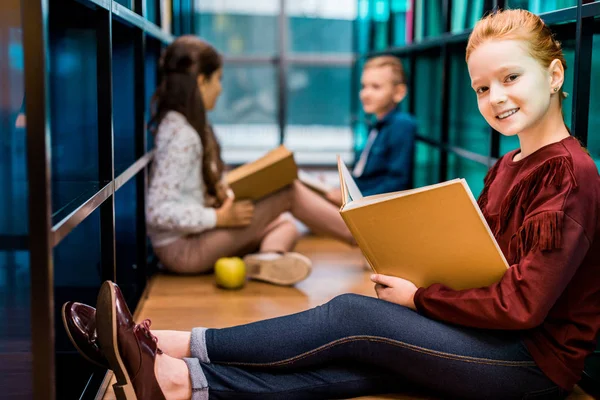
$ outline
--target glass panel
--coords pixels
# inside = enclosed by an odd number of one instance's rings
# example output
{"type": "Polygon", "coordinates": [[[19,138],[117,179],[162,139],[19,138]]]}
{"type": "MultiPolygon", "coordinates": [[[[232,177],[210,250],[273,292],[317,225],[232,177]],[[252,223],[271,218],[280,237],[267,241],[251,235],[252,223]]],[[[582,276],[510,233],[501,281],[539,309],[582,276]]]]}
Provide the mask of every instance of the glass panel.
{"type": "MultiPolygon", "coordinates": [[[[563,99],[562,106],[564,119],[567,127],[571,128],[572,106],[574,74],[575,50],[575,40],[569,39],[563,39],[558,37],[562,44],[563,50],[567,65],[567,69],[565,71],[565,77],[563,89],[568,95],[566,99],[563,99]]],[[[519,148],[519,141],[517,136],[508,137],[501,135],[500,142],[500,156],[514,149],[519,148]]],[[[575,36],[575,27],[573,24],[572,31],[572,35],[575,36]]]]}
{"type": "Polygon", "coordinates": [[[476,93],[470,88],[471,82],[463,53],[452,53],[450,60],[451,67],[450,76],[450,110],[449,143],[454,146],[458,146],[473,152],[484,155],[488,155],[490,150],[490,128],[488,124],[482,116],[478,109],[476,93]]]}
{"type": "Polygon", "coordinates": [[[451,21],[451,30],[454,34],[465,30],[473,28],[476,22],[482,17],[484,8],[484,0],[452,0],[451,21]]]}
{"type": "Polygon", "coordinates": [[[196,12],[195,31],[200,36],[215,46],[220,52],[230,55],[275,55],[278,44],[278,15],[280,11],[279,0],[263,0],[259,1],[239,0],[232,0],[225,2],[218,0],[196,0],[195,7],[196,12]]]}
{"type": "Polygon", "coordinates": [[[417,140],[415,148],[414,169],[413,176],[415,189],[416,188],[440,182],[439,177],[440,151],[437,147],[435,147],[417,140]]]}
{"type": "Polygon", "coordinates": [[[82,195],[98,187],[98,159],[97,76],[97,50],[96,33],[94,29],[76,27],[72,26],[95,26],[93,11],[78,3],[73,3],[70,11],[71,15],[69,19],[61,18],[61,13],[52,14],[57,20],[51,19],[49,32],[50,52],[49,64],[52,160],[52,209],[54,213],[68,213],[82,204],[78,199],[85,200],[82,195]]]}
{"type": "Polygon", "coordinates": [[[288,79],[288,98],[287,123],[285,137],[285,144],[296,152],[295,156],[298,163],[336,164],[336,154],[341,154],[345,162],[353,162],[353,142],[349,116],[350,105],[351,67],[317,67],[293,66],[289,68],[288,79]]]}
{"type": "Polygon", "coordinates": [[[146,19],[156,24],[158,23],[158,19],[157,6],[159,2],[167,3],[161,0],[145,0],[146,4],[146,19]]]}
{"type": "Polygon", "coordinates": [[[516,8],[526,9],[534,13],[539,14],[543,13],[557,10],[570,7],[577,5],[577,0],[506,0],[506,4],[505,8],[518,9],[516,8]]]}
{"type": "MultiPolygon", "coordinates": [[[[588,142],[587,147],[594,158],[596,165],[600,171],[600,113],[596,112],[600,109],[600,92],[597,90],[591,90],[590,98],[589,113],[588,142]]],[[[593,38],[592,67],[591,88],[596,88],[600,87],[600,33],[596,33],[593,38]]]]}
{"type": "Polygon", "coordinates": [[[342,0],[317,2],[308,0],[285,0],[285,10],[288,17],[288,51],[294,53],[317,53],[321,52],[342,53],[353,53],[353,23],[356,18],[357,0],[342,0]]]}
{"type": "Polygon", "coordinates": [[[126,170],[135,160],[135,100],[134,43],[134,30],[119,24],[113,24],[112,28],[113,38],[112,68],[113,76],[113,119],[114,141],[114,173],[116,177],[126,170]]]}
{"type": "Polygon", "coordinates": [[[465,178],[475,198],[478,198],[484,185],[483,181],[488,169],[486,165],[461,157],[453,153],[448,153],[448,162],[447,179],[461,178],[465,178]]]}
{"type": "Polygon", "coordinates": [[[443,33],[443,29],[444,25],[442,9],[443,5],[443,2],[439,0],[415,0],[415,36],[414,41],[418,42],[426,38],[438,36],[443,33]]]}
{"type": "Polygon", "coordinates": [[[133,0],[114,0],[118,3],[128,8],[132,9],[133,7],[133,0]]]}
{"type": "Polygon", "coordinates": [[[3,184],[0,193],[0,262],[0,321],[0,371],[0,386],[3,398],[32,398],[30,314],[30,271],[26,237],[28,233],[28,201],[26,155],[26,122],[24,101],[24,77],[23,42],[21,24],[21,2],[17,0],[2,0],[0,4],[0,97],[0,179],[3,184]]]}
{"type": "MultiPolygon", "coordinates": [[[[125,297],[130,308],[135,309],[135,296],[141,289],[137,287],[138,281],[138,272],[143,272],[138,269],[137,217],[136,216],[137,207],[136,186],[136,178],[133,178],[115,192],[115,232],[117,281],[125,297]]],[[[147,238],[141,238],[143,241],[147,238]]]]}
{"type": "MultiPolygon", "coordinates": [[[[157,86],[158,78],[158,66],[161,46],[159,42],[151,38],[147,37],[146,41],[145,68],[145,93],[146,115],[145,120],[149,123],[151,116],[151,100],[157,86]]],[[[149,150],[153,148],[153,136],[149,128],[147,131],[147,144],[146,149],[149,150]]]]}
{"type": "Polygon", "coordinates": [[[54,248],[54,284],[55,298],[54,304],[55,326],[56,372],[56,398],[79,398],[86,388],[90,379],[99,380],[105,371],[96,367],[80,356],[68,337],[61,318],[61,308],[66,301],[75,301],[87,304],[95,304],[98,288],[101,284],[100,221],[100,210],[98,209],[91,214],[54,248]]]}
{"type": "Polygon", "coordinates": [[[415,106],[415,111],[418,123],[418,134],[438,140],[440,140],[441,107],[442,81],[442,61],[439,56],[425,55],[416,58],[414,76],[415,86],[414,90],[415,106]]]}
{"type": "Polygon", "coordinates": [[[222,146],[225,163],[241,163],[253,160],[279,144],[279,126],[277,120],[278,109],[276,71],[273,66],[237,65],[233,64],[224,66],[223,83],[223,91],[214,110],[209,113],[208,117],[222,146]]]}

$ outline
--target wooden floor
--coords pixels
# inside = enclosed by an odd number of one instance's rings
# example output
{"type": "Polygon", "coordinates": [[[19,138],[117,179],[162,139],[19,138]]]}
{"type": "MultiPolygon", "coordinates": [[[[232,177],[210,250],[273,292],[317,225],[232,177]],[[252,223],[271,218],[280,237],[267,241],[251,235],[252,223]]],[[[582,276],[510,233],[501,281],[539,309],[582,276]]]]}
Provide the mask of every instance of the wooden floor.
{"type": "MultiPolygon", "coordinates": [[[[294,287],[282,287],[251,281],[240,291],[228,291],[215,287],[213,276],[193,277],[182,277],[163,275],[155,276],[150,285],[147,298],[141,302],[136,314],[136,320],[151,318],[153,330],[165,329],[188,330],[196,326],[211,327],[225,327],[296,312],[321,304],[342,293],[357,293],[374,297],[373,285],[369,280],[369,271],[365,268],[362,256],[358,249],[352,249],[341,243],[321,238],[308,237],[301,240],[295,250],[310,257],[313,262],[313,271],[310,277],[294,287]]],[[[364,397],[360,400],[391,399],[434,399],[423,395],[407,395],[364,397]]],[[[115,399],[110,385],[103,399],[115,399]]]]}

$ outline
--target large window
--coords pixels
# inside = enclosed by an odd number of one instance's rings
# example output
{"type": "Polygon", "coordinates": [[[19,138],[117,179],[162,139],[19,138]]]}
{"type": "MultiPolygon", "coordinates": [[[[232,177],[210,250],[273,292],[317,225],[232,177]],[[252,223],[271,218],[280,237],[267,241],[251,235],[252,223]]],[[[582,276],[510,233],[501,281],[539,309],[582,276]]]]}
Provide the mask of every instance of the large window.
{"type": "Polygon", "coordinates": [[[296,158],[299,163],[335,163],[334,153],[338,153],[343,156],[345,161],[353,162],[353,148],[352,133],[350,127],[350,106],[351,70],[346,67],[294,66],[289,69],[288,76],[288,122],[285,131],[285,144],[297,154],[296,158]],[[324,161],[324,157],[330,157],[329,161],[324,161]]]}
{"type": "Polygon", "coordinates": [[[279,37],[276,33],[278,26],[278,15],[280,11],[280,0],[263,0],[259,1],[245,0],[222,1],[216,0],[209,1],[196,0],[196,31],[199,35],[217,48],[221,53],[229,55],[276,55],[279,37]]]}
{"type": "Polygon", "coordinates": [[[233,163],[241,163],[260,156],[267,150],[278,145],[280,137],[277,119],[278,111],[277,88],[277,75],[276,68],[271,65],[259,65],[229,64],[224,67],[223,82],[223,91],[213,112],[209,113],[209,118],[224,150],[223,154],[226,162],[233,163]]]}
{"type": "Polygon", "coordinates": [[[196,0],[196,32],[212,44],[224,55],[225,61],[222,97],[209,117],[221,142],[226,163],[237,164],[252,160],[281,143],[285,144],[293,150],[299,163],[334,165],[336,161],[335,155],[341,153],[350,161],[353,138],[350,119],[352,88],[352,71],[354,48],[353,30],[358,6],[356,0],[330,0],[317,2],[305,0],[270,0],[258,2],[250,0],[208,1],[196,0]],[[314,141],[314,137],[325,138],[326,142],[314,141]]]}

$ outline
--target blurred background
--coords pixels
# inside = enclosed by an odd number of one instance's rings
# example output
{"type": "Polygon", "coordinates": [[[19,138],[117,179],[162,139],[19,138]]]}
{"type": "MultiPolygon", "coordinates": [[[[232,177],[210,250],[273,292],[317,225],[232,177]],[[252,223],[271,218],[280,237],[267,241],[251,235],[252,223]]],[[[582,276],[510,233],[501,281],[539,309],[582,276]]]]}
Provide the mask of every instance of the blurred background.
{"type": "Polygon", "coordinates": [[[563,46],[567,61],[564,112],[566,120],[600,166],[600,1],[573,0],[29,0],[1,0],[0,11],[0,271],[0,398],[61,398],[93,398],[102,385],[106,373],[82,363],[66,337],[59,317],[61,303],[67,299],[94,303],[97,288],[104,279],[118,279],[131,308],[135,308],[155,267],[144,224],[144,194],[152,139],[146,130],[150,99],[157,85],[157,60],[162,50],[178,35],[192,32],[212,43],[225,57],[223,93],[210,117],[222,145],[224,159],[231,167],[254,159],[281,143],[293,150],[300,167],[333,172],[337,153],[351,166],[365,144],[371,117],[362,112],[358,98],[361,69],[369,55],[392,54],[401,57],[407,73],[409,93],[400,108],[416,116],[418,129],[413,178],[416,187],[459,177],[466,178],[475,196],[481,192],[485,173],[499,156],[519,146],[515,138],[505,138],[490,129],[478,111],[465,63],[465,46],[471,28],[482,15],[496,7],[524,8],[541,15],[554,29],[563,46]]]}

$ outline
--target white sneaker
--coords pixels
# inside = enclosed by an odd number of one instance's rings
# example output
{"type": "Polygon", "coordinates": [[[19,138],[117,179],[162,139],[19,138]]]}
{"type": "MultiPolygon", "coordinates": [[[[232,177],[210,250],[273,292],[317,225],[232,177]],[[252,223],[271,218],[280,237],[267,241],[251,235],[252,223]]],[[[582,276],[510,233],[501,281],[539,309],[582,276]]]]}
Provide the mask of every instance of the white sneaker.
{"type": "Polygon", "coordinates": [[[250,254],[244,257],[248,278],[272,283],[277,285],[288,286],[293,285],[305,279],[310,275],[312,268],[312,263],[309,258],[298,253],[292,252],[287,252],[282,254],[276,253],[260,253],[250,254]]]}

